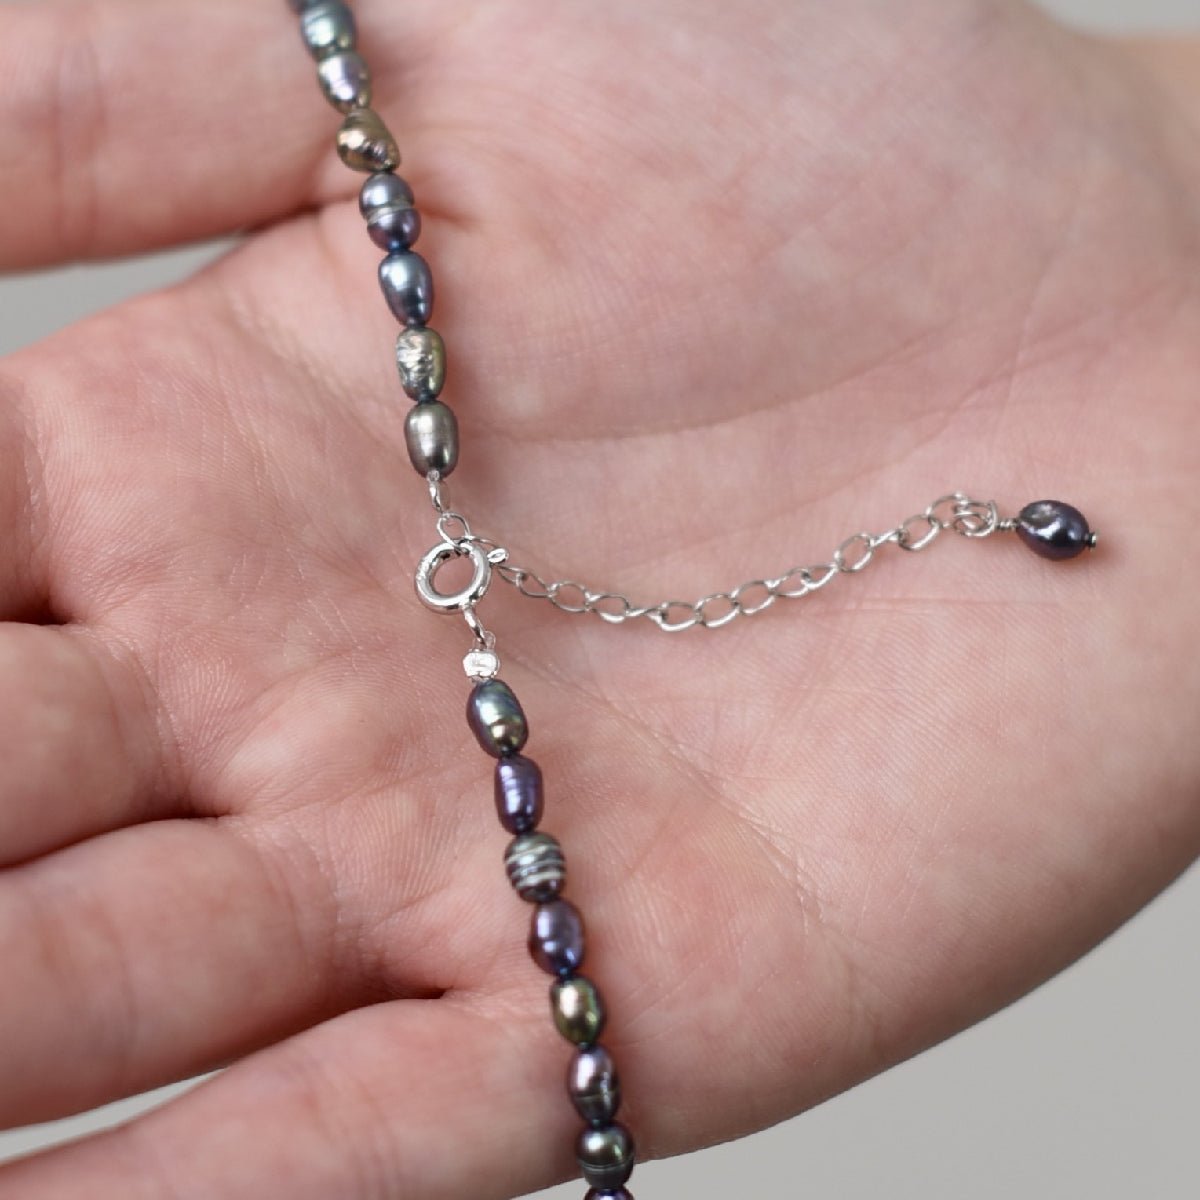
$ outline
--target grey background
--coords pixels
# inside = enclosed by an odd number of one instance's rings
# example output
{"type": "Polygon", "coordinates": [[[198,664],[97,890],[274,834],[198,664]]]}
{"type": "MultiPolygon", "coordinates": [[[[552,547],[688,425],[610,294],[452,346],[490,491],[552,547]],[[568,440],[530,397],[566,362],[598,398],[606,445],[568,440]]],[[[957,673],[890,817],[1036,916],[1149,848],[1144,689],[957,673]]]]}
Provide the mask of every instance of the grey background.
{"type": "MultiPolygon", "coordinates": [[[[636,1177],[638,1195],[716,1200],[740,1192],[756,1197],[820,1196],[825,1200],[902,1200],[1123,1199],[1172,1200],[1200,1196],[1200,1165],[1197,1161],[1197,1087],[1200,1082],[1200,970],[1195,949],[1200,903],[1200,870],[1196,869],[1090,956],[1029,997],[938,1048],[800,1117],[745,1140],[666,1162],[642,1164],[636,1177]]],[[[0,279],[0,353],[28,342],[96,307],[176,279],[221,249],[219,244],[129,262],[0,279]]],[[[1052,0],[1047,6],[1073,21],[1106,29],[1200,28],[1200,0],[1052,0]]],[[[58,1123],[0,1134],[0,1158],[118,1121],[180,1090],[171,1088],[58,1123]]],[[[540,1200],[577,1200],[583,1189],[576,1182],[538,1194],[540,1200]]]]}

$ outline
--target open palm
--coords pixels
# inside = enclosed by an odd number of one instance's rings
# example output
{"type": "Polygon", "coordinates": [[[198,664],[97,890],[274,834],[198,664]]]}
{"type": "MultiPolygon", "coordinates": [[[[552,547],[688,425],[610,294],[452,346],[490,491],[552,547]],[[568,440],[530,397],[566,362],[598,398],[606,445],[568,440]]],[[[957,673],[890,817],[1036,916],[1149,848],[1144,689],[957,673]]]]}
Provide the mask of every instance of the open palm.
{"type": "MultiPolygon", "coordinates": [[[[776,1122],[978,1019],[1068,963],[1163,887],[1198,852],[1200,753],[1187,718],[1200,704],[1195,391],[1200,372],[1200,140],[1181,107],[1120,52],[1065,33],[1021,7],[985,0],[855,3],[486,4],[361,2],[360,38],[421,208],[464,449],[450,499],[525,564],[648,600],[701,594],[821,558],[856,528],[882,530],[956,487],[1016,507],[1047,495],[1079,503],[1102,533],[1099,552],[1061,568],[1031,557],[1011,538],[945,539],[918,557],[883,551],[868,572],[724,629],[667,637],[650,625],[565,616],[496,585],[484,607],[547,779],[546,829],[562,840],[627,1097],[622,1112],[644,1158],[681,1152],[776,1122]]],[[[419,605],[410,572],[436,535],[424,488],[407,463],[388,316],[334,132],[284,3],[37,2],[5,9],[0,259],[9,269],[132,251],[253,226],[239,247],[179,287],[120,306],[0,363],[1,631],[0,942],[9,970],[0,1008],[1,1116],[9,1125],[47,1119],[232,1062],[231,1069],[132,1125],[0,1168],[0,1197],[508,1198],[572,1174],[576,1118],[561,1089],[568,1052],[550,1024],[545,984],[524,948],[528,914],[505,881],[489,773],[464,722],[466,628],[419,605]]]]}

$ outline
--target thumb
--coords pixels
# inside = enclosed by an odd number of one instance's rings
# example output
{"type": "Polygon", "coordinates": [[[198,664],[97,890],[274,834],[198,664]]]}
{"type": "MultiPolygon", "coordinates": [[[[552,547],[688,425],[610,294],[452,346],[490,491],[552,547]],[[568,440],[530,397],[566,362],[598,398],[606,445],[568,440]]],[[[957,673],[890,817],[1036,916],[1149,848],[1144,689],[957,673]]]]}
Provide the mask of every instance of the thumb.
{"type": "Polygon", "coordinates": [[[1149,71],[1182,108],[1186,116],[1200,129],[1200,33],[1187,35],[1142,37],[1124,39],[1121,43],[1127,51],[1149,71]]]}

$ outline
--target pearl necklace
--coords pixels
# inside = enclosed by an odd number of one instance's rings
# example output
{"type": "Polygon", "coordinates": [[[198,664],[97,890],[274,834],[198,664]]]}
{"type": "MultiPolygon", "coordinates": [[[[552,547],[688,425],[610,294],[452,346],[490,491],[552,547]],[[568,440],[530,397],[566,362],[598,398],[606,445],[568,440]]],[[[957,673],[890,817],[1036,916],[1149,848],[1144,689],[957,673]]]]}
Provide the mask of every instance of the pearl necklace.
{"type": "Polygon", "coordinates": [[[336,150],[347,168],[368,174],[360,193],[360,209],[372,241],[385,252],[378,275],[387,304],[403,327],[395,347],[402,389],[415,402],[405,422],[406,447],[413,466],[427,483],[440,541],[421,559],[414,576],[417,595],[432,610],[463,615],[475,638],[462,663],[472,685],[466,706],[468,724],[482,748],[495,759],[494,796],[500,823],[512,837],[503,859],[516,895],[533,906],[528,946],[535,964],[552,977],[549,1008],[558,1031],[574,1047],[567,1074],[567,1091],[584,1124],[574,1147],[582,1174],[590,1187],[586,1200],[634,1200],[625,1187],[636,1161],[633,1135],[616,1117],[622,1095],[615,1062],[599,1039],[606,1026],[606,1007],[597,985],[578,971],[584,960],[584,922],[578,909],[562,895],[567,867],[560,842],[538,828],[543,812],[543,775],[537,763],[522,754],[529,726],[513,690],[500,677],[494,634],[484,627],[476,611],[496,572],[526,596],[548,600],[565,613],[591,612],[613,624],[643,616],[670,633],[698,626],[713,628],[763,611],[780,599],[796,599],[818,590],[838,575],[862,571],[886,542],[912,552],[924,549],[946,528],[973,540],[1011,529],[1041,557],[1062,561],[1096,545],[1096,536],[1079,510],[1060,501],[1033,501],[1012,518],[1001,518],[995,501],[978,501],[961,492],[949,493],[880,535],[860,531],[844,540],[827,563],[793,567],[777,578],[752,580],[692,603],[672,599],[641,607],[619,593],[594,590],[569,579],[547,583],[531,570],[510,565],[506,548],[472,531],[466,519],[446,504],[444,482],[458,464],[458,430],[454,412],[441,400],[447,359],[442,337],[428,326],[435,298],[430,267],[412,248],[422,225],[410,186],[395,173],[401,158],[397,143],[371,104],[370,72],[358,51],[354,16],[344,0],[287,0],[299,17],[303,40],[317,63],[318,80],[326,98],[344,117],[336,138],[336,150]],[[435,573],[452,558],[468,557],[473,578],[457,592],[437,589],[435,573]]]}

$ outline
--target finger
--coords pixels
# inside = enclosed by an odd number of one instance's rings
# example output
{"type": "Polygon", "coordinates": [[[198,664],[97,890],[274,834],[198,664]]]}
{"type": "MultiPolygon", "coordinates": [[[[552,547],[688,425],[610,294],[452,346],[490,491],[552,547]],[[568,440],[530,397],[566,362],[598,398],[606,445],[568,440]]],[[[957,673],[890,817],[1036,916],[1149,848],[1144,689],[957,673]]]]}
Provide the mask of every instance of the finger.
{"type": "MultiPolygon", "coordinates": [[[[422,1200],[496,1200],[522,1194],[578,1173],[570,1148],[581,1124],[562,1095],[569,1050],[544,1020],[523,1019],[519,1025],[448,998],[384,1004],[353,1012],[242,1062],[165,1106],[116,1130],[0,1168],[0,1195],[39,1200],[77,1194],[126,1200],[158,1200],[167,1195],[219,1196],[226,1200],[282,1195],[291,1200],[414,1198],[422,1200]]],[[[634,1122],[627,1108],[619,1116],[634,1122]]]]}
{"type": "Polygon", "coordinates": [[[165,821],[109,834],[0,874],[0,949],[11,985],[0,995],[0,1059],[4,1064],[4,1085],[0,1092],[0,1123],[6,1126],[51,1119],[211,1068],[339,1009],[337,995],[354,991],[353,975],[332,973],[331,904],[323,897],[320,877],[303,856],[262,852],[223,823],[165,821]]]}
{"type": "Polygon", "coordinates": [[[144,676],[130,654],[118,655],[83,627],[12,624],[0,625],[0,678],[7,684],[0,692],[0,820],[0,866],[11,864],[108,830],[178,811],[181,786],[174,751],[168,751],[156,716],[157,708],[144,676]]]}
{"type": "MultiPolygon", "coordinates": [[[[40,451],[22,412],[22,389],[15,379],[0,374],[0,619],[44,620],[51,619],[44,537],[42,533],[42,510],[32,497],[41,497],[41,458],[40,451]]],[[[3,225],[0,221],[0,239],[4,238],[3,225]]]]}
{"type": "Polygon", "coordinates": [[[315,87],[312,65],[298,37],[296,19],[284,2],[179,4],[177,0],[110,0],[100,3],[30,0],[5,7],[5,35],[0,45],[0,73],[6,82],[0,102],[0,195],[6,213],[0,227],[0,268],[22,269],[75,258],[119,254],[227,232],[288,213],[311,198],[316,178],[329,174],[328,156],[337,119],[315,87]]]}
{"type": "Polygon", "coordinates": [[[1154,76],[1158,81],[1182,106],[1185,113],[1200,126],[1200,36],[1190,36],[1129,38],[1123,42],[1125,46],[1154,76]]]}

